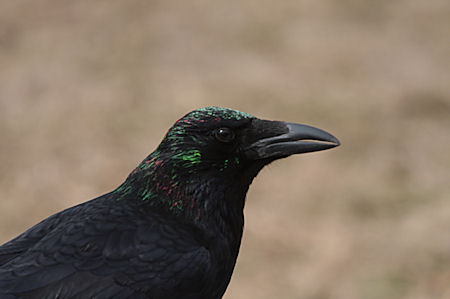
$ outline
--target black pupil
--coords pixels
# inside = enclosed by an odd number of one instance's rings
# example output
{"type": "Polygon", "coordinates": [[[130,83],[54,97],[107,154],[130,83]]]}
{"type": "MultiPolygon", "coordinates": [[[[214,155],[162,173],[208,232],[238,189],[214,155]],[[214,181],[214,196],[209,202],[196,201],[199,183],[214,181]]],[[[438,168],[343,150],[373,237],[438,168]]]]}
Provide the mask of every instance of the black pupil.
{"type": "Polygon", "coordinates": [[[226,142],[232,141],[234,138],[234,132],[228,128],[221,128],[216,131],[216,137],[219,141],[226,142]]]}

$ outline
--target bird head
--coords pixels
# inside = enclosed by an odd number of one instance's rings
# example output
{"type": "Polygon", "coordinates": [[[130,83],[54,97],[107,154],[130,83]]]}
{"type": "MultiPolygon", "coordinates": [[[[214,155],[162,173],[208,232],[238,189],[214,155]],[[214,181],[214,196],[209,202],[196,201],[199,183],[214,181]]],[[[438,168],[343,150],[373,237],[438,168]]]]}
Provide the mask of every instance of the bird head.
{"type": "Polygon", "coordinates": [[[295,154],[317,151],[333,148],[340,144],[336,137],[320,129],[306,125],[279,121],[262,120],[250,114],[230,109],[217,107],[207,107],[192,111],[180,119],[170,128],[157,149],[138,166],[119,189],[122,194],[139,198],[143,202],[148,202],[169,207],[169,210],[184,211],[187,206],[197,206],[207,198],[221,198],[229,194],[238,198],[232,202],[239,202],[238,209],[242,210],[247,190],[253,179],[262,168],[273,161],[295,154]]]}
{"type": "Polygon", "coordinates": [[[171,127],[155,152],[157,156],[164,161],[170,161],[172,167],[191,174],[203,171],[214,172],[226,172],[234,170],[241,172],[247,167],[258,169],[275,160],[295,154],[317,151],[333,148],[340,144],[336,137],[320,129],[306,125],[277,121],[262,120],[247,113],[225,108],[215,107],[206,107],[191,112],[180,119],[171,127]]]}

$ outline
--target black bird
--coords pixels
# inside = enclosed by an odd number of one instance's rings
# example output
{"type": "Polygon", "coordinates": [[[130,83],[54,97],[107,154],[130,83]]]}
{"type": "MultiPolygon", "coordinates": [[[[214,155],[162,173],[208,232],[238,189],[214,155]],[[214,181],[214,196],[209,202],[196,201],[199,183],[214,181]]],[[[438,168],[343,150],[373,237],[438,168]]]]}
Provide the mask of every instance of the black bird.
{"type": "Polygon", "coordinates": [[[253,179],[264,166],[275,160],[296,154],[330,149],[339,145],[338,139],[325,131],[306,125],[276,121],[261,120],[249,114],[225,108],[209,107],[193,111],[176,122],[159,145],[127,178],[116,190],[51,216],[0,247],[0,298],[196,298],[221,298],[229,284],[240,246],[244,222],[243,211],[246,193],[253,179]]]}

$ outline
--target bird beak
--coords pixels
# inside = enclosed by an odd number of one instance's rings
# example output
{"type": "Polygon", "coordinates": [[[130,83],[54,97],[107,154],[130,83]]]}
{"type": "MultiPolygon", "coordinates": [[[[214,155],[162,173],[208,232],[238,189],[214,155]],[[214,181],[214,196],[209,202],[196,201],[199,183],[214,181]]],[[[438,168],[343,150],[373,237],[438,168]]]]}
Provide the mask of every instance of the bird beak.
{"type": "MultiPolygon", "coordinates": [[[[280,135],[264,138],[256,141],[249,146],[244,151],[248,158],[254,160],[270,158],[276,159],[285,157],[296,154],[318,151],[329,149],[339,146],[340,144],[339,140],[331,134],[325,131],[308,125],[284,122],[281,122],[287,127],[286,133],[280,135]]],[[[275,123],[280,124],[279,121],[275,123]]]]}

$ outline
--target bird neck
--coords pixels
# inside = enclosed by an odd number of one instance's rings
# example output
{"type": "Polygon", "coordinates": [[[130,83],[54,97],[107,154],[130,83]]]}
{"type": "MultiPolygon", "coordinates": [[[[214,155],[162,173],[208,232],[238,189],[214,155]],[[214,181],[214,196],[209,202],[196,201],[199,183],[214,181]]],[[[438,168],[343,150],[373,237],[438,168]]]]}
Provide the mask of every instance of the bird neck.
{"type": "Polygon", "coordinates": [[[164,159],[158,154],[151,154],[133,171],[122,185],[114,191],[117,195],[118,200],[128,200],[138,205],[140,209],[154,211],[174,217],[211,233],[225,235],[239,246],[243,228],[243,210],[245,202],[245,197],[250,184],[257,172],[248,174],[241,170],[230,166],[218,171],[197,163],[195,168],[187,168],[183,165],[181,166],[170,159],[164,159]]]}

